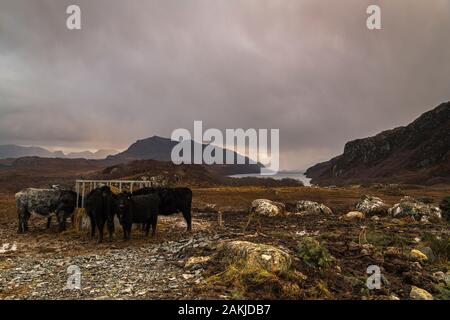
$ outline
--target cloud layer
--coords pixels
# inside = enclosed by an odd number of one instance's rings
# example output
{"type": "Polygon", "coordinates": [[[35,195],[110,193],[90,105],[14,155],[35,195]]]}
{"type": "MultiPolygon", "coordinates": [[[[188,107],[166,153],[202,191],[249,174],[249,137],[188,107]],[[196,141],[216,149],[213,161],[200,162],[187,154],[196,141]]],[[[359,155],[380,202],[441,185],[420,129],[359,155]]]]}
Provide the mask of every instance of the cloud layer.
{"type": "Polygon", "coordinates": [[[123,148],[138,139],[154,135],[169,136],[175,128],[192,128],[194,120],[203,120],[205,128],[280,128],[282,168],[302,168],[340,153],[346,141],[370,135],[408,122],[441,102],[450,100],[450,2],[446,0],[398,0],[394,1],[358,0],[163,0],[99,0],[79,1],[45,0],[2,0],[0,7],[0,143],[89,148],[123,148]],[[82,31],[70,31],[65,28],[66,6],[79,3],[82,11],[82,31]],[[382,31],[371,31],[366,28],[366,9],[369,4],[379,4],[382,9],[382,31]]]}

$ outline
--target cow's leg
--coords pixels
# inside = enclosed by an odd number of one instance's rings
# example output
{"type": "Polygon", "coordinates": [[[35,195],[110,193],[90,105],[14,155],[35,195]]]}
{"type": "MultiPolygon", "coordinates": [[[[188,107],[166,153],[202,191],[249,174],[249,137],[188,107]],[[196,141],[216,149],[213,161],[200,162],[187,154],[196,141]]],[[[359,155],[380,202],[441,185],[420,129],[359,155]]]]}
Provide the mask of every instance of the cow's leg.
{"type": "Polygon", "coordinates": [[[61,232],[65,230],[66,229],[65,224],[66,220],[65,213],[64,211],[57,211],[56,214],[57,219],[58,223],[58,231],[61,232]]]}
{"type": "Polygon", "coordinates": [[[131,238],[132,223],[131,223],[127,225],[127,233],[126,240],[130,240],[131,238]]]}
{"type": "Polygon", "coordinates": [[[26,233],[28,230],[28,221],[31,215],[27,210],[25,217],[24,225],[24,229],[26,233]]]}
{"type": "Polygon", "coordinates": [[[108,221],[108,225],[109,239],[110,243],[112,241],[112,237],[114,232],[114,221],[110,219],[108,221]]]}
{"type": "Polygon", "coordinates": [[[46,229],[49,229],[51,225],[52,216],[49,216],[47,219],[46,229]]]}
{"type": "Polygon", "coordinates": [[[89,215],[91,228],[91,233],[90,235],[92,240],[95,237],[96,225],[94,218],[92,215],[89,215]]]}
{"type": "Polygon", "coordinates": [[[147,237],[149,236],[150,226],[153,224],[149,221],[148,221],[142,225],[146,226],[145,227],[145,236],[147,237]]]}
{"type": "Polygon", "coordinates": [[[154,216],[153,214],[152,221],[152,237],[154,237],[156,233],[157,223],[158,216],[156,213],[154,216]]]}
{"type": "Polygon", "coordinates": [[[28,220],[30,216],[30,213],[25,209],[19,209],[18,212],[18,218],[19,224],[18,233],[25,233],[27,230],[28,232],[28,220]]]}
{"type": "Polygon", "coordinates": [[[190,207],[185,209],[182,212],[184,218],[187,224],[187,231],[191,231],[192,229],[192,220],[191,213],[191,209],[190,207]]]}
{"type": "Polygon", "coordinates": [[[103,219],[98,219],[101,221],[97,221],[99,234],[98,241],[96,242],[101,243],[103,240],[104,229],[105,221],[103,219]]]}
{"type": "Polygon", "coordinates": [[[127,229],[125,225],[122,225],[123,233],[123,240],[127,240],[127,229]]]}

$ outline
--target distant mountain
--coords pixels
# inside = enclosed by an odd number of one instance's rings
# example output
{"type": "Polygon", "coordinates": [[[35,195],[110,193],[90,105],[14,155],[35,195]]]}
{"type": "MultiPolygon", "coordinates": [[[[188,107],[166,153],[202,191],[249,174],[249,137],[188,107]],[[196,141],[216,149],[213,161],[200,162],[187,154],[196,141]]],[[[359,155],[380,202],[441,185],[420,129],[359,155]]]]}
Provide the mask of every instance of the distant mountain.
{"type": "Polygon", "coordinates": [[[71,159],[75,159],[79,158],[84,159],[104,159],[110,155],[116,154],[118,150],[110,149],[101,149],[95,152],[88,151],[76,152],[72,152],[67,154],[66,157],[71,159]]]}
{"type": "MultiPolygon", "coordinates": [[[[127,150],[115,155],[107,157],[107,159],[118,163],[137,160],[148,160],[171,161],[171,153],[174,146],[179,143],[170,139],[157,136],[154,136],[149,138],[137,141],[130,146],[127,150]]],[[[224,160],[226,155],[231,153],[235,160],[239,159],[243,160],[246,164],[222,165],[214,165],[219,172],[224,175],[242,173],[259,173],[262,166],[261,164],[249,164],[249,158],[232,151],[223,148],[224,160]]],[[[194,150],[194,144],[198,143],[192,141],[191,150],[194,150]]],[[[203,143],[202,148],[205,148],[207,145],[203,143]]],[[[191,161],[193,162],[193,155],[191,161]]]]}
{"type": "Polygon", "coordinates": [[[16,145],[0,145],[0,159],[14,158],[34,156],[41,157],[51,158],[64,157],[64,153],[60,151],[52,152],[40,147],[27,147],[16,145]]]}
{"type": "Polygon", "coordinates": [[[88,159],[104,159],[109,155],[117,153],[117,150],[105,149],[101,149],[94,153],[89,151],[77,152],[70,153],[66,155],[61,151],[52,152],[44,148],[40,147],[30,147],[15,145],[0,145],[0,159],[2,159],[28,157],[55,158],[69,158],[73,159],[77,158],[88,159]]]}
{"type": "Polygon", "coordinates": [[[345,146],[343,154],[325,162],[317,164],[306,171],[306,175],[312,179],[312,183],[324,185],[374,182],[391,183],[431,184],[444,183],[450,183],[450,101],[440,105],[434,109],[423,114],[409,125],[382,132],[375,136],[348,142],[345,146]]]}

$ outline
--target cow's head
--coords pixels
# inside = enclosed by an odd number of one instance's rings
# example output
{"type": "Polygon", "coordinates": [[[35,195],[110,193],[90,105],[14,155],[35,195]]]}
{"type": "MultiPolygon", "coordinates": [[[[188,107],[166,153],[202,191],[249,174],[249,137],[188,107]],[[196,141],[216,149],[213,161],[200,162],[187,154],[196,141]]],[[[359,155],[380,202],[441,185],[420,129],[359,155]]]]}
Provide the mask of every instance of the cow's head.
{"type": "Polygon", "coordinates": [[[119,194],[117,197],[117,201],[118,217],[121,224],[123,224],[124,220],[124,216],[125,217],[129,214],[130,210],[131,202],[131,194],[127,192],[126,192],[119,194]]]}

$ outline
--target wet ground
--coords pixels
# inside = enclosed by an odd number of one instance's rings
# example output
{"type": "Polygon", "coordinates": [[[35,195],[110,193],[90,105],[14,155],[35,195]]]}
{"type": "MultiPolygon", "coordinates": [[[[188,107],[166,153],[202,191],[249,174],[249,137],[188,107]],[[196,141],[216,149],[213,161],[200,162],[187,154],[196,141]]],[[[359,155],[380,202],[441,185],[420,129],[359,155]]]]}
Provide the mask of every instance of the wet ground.
{"type": "Polygon", "coordinates": [[[422,265],[407,258],[410,250],[420,245],[429,234],[449,238],[448,224],[423,224],[407,220],[398,220],[386,217],[379,220],[347,221],[341,220],[339,214],[327,216],[310,214],[281,217],[262,217],[242,233],[248,217],[246,211],[236,210],[223,213],[223,227],[218,226],[217,213],[193,213],[193,232],[185,232],[185,223],[181,215],[160,218],[157,238],[146,238],[140,230],[133,231],[131,242],[124,242],[119,231],[111,242],[97,244],[85,234],[79,234],[71,230],[58,235],[55,225],[46,231],[44,220],[33,218],[30,222],[30,231],[24,235],[18,235],[16,221],[10,218],[0,220],[0,299],[185,299],[230,298],[232,288],[211,286],[207,280],[210,276],[221,272],[221,266],[213,263],[187,263],[191,257],[209,257],[214,255],[217,246],[222,240],[236,239],[273,245],[290,253],[293,257],[293,267],[307,276],[302,286],[305,299],[325,298],[330,299],[385,299],[393,295],[407,300],[412,284],[434,293],[436,283],[432,274],[438,271],[447,272],[449,265],[446,260],[422,265]],[[316,238],[324,245],[335,259],[333,266],[324,270],[310,266],[296,257],[295,252],[299,241],[308,235],[316,238]],[[366,288],[367,267],[371,265],[381,266],[383,274],[383,287],[379,290],[370,291],[366,288]],[[69,266],[77,266],[81,275],[81,289],[68,289],[67,284],[69,266]],[[389,247],[397,248],[394,254],[389,247]]]}

